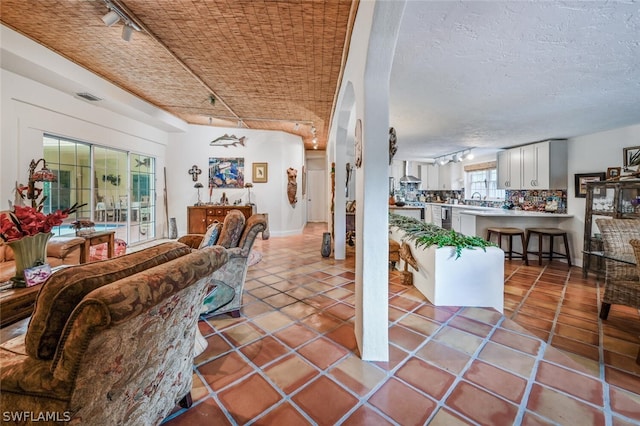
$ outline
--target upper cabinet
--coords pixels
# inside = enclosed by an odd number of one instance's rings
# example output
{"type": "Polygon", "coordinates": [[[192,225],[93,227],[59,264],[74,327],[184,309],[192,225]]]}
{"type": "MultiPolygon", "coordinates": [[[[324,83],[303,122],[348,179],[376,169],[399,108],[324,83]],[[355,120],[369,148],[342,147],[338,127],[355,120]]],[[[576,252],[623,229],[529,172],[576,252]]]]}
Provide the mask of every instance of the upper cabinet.
{"type": "Polygon", "coordinates": [[[521,189],[521,157],[520,148],[515,148],[503,151],[502,151],[497,154],[497,178],[498,180],[497,185],[498,189],[521,189]]]}
{"type": "Polygon", "coordinates": [[[498,153],[497,161],[498,175],[498,184],[500,189],[567,189],[567,147],[566,140],[550,140],[511,149],[498,153]]]}
{"type": "Polygon", "coordinates": [[[464,185],[464,173],[462,163],[449,163],[443,166],[439,166],[435,167],[438,173],[438,185],[437,189],[442,190],[460,190],[464,185]]]}
{"type": "Polygon", "coordinates": [[[422,181],[422,186],[420,187],[424,190],[439,190],[439,171],[437,166],[431,165],[420,165],[420,177],[422,181]]]}

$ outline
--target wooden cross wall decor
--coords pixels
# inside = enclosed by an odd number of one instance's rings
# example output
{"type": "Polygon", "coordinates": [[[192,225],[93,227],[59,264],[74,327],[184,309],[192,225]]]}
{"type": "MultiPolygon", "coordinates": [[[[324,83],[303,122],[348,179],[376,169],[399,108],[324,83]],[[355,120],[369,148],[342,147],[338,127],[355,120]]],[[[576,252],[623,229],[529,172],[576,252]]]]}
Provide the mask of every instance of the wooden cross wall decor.
{"type": "Polygon", "coordinates": [[[192,177],[192,179],[194,182],[198,180],[198,176],[202,173],[202,170],[197,167],[197,165],[193,165],[193,166],[188,172],[192,177]]]}

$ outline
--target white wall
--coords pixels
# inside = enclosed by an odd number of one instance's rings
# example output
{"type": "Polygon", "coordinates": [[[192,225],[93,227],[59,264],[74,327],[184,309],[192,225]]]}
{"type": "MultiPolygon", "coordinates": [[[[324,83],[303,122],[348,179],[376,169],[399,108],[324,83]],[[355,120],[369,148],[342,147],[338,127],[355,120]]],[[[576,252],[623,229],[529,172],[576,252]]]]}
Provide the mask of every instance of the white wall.
{"type": "MultiPolygon", "coordinates": [[[[16,181],[23,184],[27,182],[29,161],[43,157],[43,135],[47,133],[99,145],[131,151],[155,157],[160,171],[164,167],[165,149],[168,142],[168,133],[150,126],[92,105],[56,90],[3,69],[0,73],[2,115],[0,137],[0,171],[0,208],[4,209],[8,208],[8,200],[14,200],[13,188],[16,181]]],[[[165,225],[159,211],[159,230],[165,225]]],[[[159,181],[158,190],[162,194],[163,186],[159,181]]],[[[159,198],[159,206],[163,201],[159,198]]]]}
{"type": "Polygon", "coordinates": [[[582,266],[582,254],[585,214],[585,199],[575,197],[574,175],[578,173],[606,172],[608,167],[623,167],[623,148],[640,145],[640,124],[607,131],[568,139],[568,184],[567,207],[568,213],[574,215],[573,219],[565,221],[562,227],[568,230],[571,236],[571,242],[572,256],[578,266],[582,266]]]}
{"type": "MultiPolygon", "coordinates": [[[[257,213],[269,213],[269,227],[272,236],[300,234],[306,222],[306,203],[302,194],[302,169],[305,159],[304,146],[300,137],[282,132],[190,125],[185,133],[171,134],[167,152],[167,186],[169,201],[169,217],[176,217],[179,236],[187,232],[187,206],[197,203],[197,193],[191,176],[188,172],[194,164],[203,171],[198,180],[205,186],[201,191],[202,202],[209,202],[208,175],[208,161],[210,157],[244,157],[246,182],[252,182],[252,162],[268,162],[268,183],[253,183],[251,199],[257,206],[257,213]],[[295,206],[290,204],[287,197],[287,176],[286,171],[289,166],[297,170],[297,197],[298,201],[295,206]],[[225,147],[218,146],[212,147],[208,143],[224,134],[246,137],[245,146],[225,147]]],[[[242,199],[242,205],[247,202],[247,189],[214,188],[211,201],[217,203],[224,191],[232,204],[236,199],[242,199]]],[[[163,172],[160,168],[157,173],[162,176],[163,172]]]]}
{"type": "MultiPolygon", "coordinates": [[[[195,163],[204,171],[200,181],[206,183],[209,156],[244,156],[248,168],[245,173],[251,179],[251,162],[269,162],[269,182],[264,184],[256,184],[252,190],[252,201],[258,205],[259,212],[269,213],[270,230],[273,236],[300,233],[306,220],[306,203],[301,198],[301,170],[304,163],[304,149],[300,137],[279,132],[242,130],[247,137],[247,148],[210,148],[208,142],[225,133],[235,133],[239,130],[190,125],[141,100],[10,29],[0,25],[1,44],[0,97],[0,209],[8,209],[8,200],[14,200],[13,189],[15,182],[26,183],[29,161],[43,157],[43,133],[49,134],[98,145],[151,156],[157,159],[157,237],[167,236],[167,228],[164,206],[164,167],[168,174],[169,217],[177,217],[180,232],[186,232],[186,206],[196,202],[196,192],[187,170],[195,163]],[[292,208],[286,197],[286,171],[289,166],[298,169],[298,204],[292,208]],[[75,97],[74,92],[89,91],[105,99],[97,103],[90,103],[75,97]]],[[[245,203],[247,190],[231,190],[226,192],[231,201],[241,195],[245,203]]],[[[208,201],[208,188],[201,190],[203,201],[208,201]]]]}

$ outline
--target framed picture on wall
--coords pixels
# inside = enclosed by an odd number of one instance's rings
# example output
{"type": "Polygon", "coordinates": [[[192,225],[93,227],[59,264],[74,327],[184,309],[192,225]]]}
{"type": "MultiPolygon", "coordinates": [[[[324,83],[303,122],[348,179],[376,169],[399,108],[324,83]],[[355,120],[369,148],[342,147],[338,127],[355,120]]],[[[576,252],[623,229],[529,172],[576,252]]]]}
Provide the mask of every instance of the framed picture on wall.
{"type": "Polygon", "coordinates": [[[607,170],[607,174],[606,176],[607,180],[617,178],[620,176],[621,171],[621,167],[609,167],[607,170]]]}
{"type": "Polygon", "coordinates": [[[209,188],[244,188],[244,158],[239,157],[237,158],[223,158],[209,157],[209,188]]]}
{"type": "Polygon", "coordinates": [[[595,173],[575,174],[575,197],[582,198],[586,198],[587,190],[587,183],[591,182],[595,182],[604,181],[606,178],[606,174],[603,172],[595,173]]]}
{"type": "Polygon", "coordinates": [[[252,178],[252,183],[266,183],[268,180],[268,163],[253,163],[252,178]]]}
{"type": "Polygon", "coordinates": [[[640,166],[640,146],[631,147],[623,148],[623,163],[625,170],[629,167],[635,167],[640,166]]]}

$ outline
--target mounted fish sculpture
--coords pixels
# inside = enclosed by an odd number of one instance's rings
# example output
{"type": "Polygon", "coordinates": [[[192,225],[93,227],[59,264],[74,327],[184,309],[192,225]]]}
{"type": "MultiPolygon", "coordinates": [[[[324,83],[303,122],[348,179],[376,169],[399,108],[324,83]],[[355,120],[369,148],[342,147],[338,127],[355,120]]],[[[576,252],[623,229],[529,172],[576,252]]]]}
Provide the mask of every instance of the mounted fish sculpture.
{"type": "Polygon", "coordinates": [[[293,168],[288,168],[287,171],[288,182],[287,187],[287,193],[290,204],[295,207],[297,200],[296,193],[297,195],[297,170],[293,168]]]}
{"type": "Polygon", "coordinates": [[[243,136],[238,138],[237,136],[233,135],[229,135],[225,133],[224,135],[217,138],[210,142],[210,146],[223,146],[226,148],[230,146],[234,146],[234,147],[239,145],[244,147],[245,143],[246,137],[243,136]]]}

